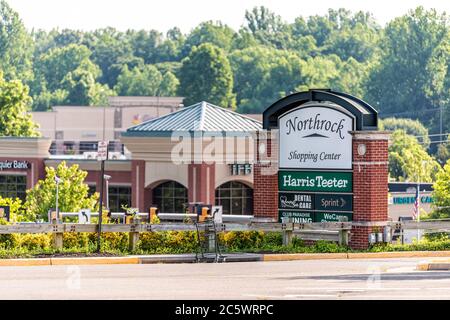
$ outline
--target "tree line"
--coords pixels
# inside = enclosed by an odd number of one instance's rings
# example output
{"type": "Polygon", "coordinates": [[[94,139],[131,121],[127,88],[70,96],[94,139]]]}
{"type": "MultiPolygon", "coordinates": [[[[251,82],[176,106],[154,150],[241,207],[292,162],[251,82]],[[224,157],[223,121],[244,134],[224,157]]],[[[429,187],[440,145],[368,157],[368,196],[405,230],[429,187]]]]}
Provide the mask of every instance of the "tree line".
{"type": "Polygon", "coordinates": [[[244,113],[260,113],[273,102],[288,94],[313,88],[330,88],[352,94],[365,100],[379,111],[385,127],[390,130],[403,129],[407,135],[394,134],[391,149],[391,176],[397,180],[410,179],[418,160],[433,154],[433,159],[443,165],[450,156],[449,143],[436,144],[436,140],[447,140],[447,136],[428,138],[429,133],[450,132],[450,20],[447,14],[419,7],[391,21],[384,27],[380,26],[369,12],[351,12],[345,9],[329,10],[327,14],[296,18],[293,23],[287,23],[279,16],[262,6],[246,11],[244,25],[237,31],[218,21],[204,21],[185,35],[176,26],[164,34],[156,30],[134,30],[120,31],[113,28],[104,28],[91,31],[69,30],[26,30],[20,16],[3,0],[0,3],[0,89],[1,110],[0,129],[5,135],[36,134],[31,119],[23,115],[26,110],[45,111],[56,105],[105,105],[109,96],[119,95],[132,96],[185,96],[185,106],[203,100],[244,113]],[[411,154],[404,154],[406,149],[415,151],[411,154]],[[11,94],[16,102],[8,101],[11,94]]]}
{"type": "MultiPolygon", "coordinates": [[[[203,22],[185,35],[176,26],[164,34],[156,30],[129,30],[122,32],[110,27],[89,31],[69,30],[26,30],[18,14],[3,0],[0,3],[0,65],[6,80],[18,79],[29,86],[33,110],[47,110],[53,105],[100,105],[106,103],[106,97],[112,95],[181,95],[186,97],[186,104],[206,100],[224,107],[236,107],[239,112],[259,113],[277,99],[290,93],[311,88],[330,88],[347,92],[364,99],[373,105],[383,114],[419,118],[430,128],[437,125],[434,109],[448,106],[450,95],[449,78],[450,40],[449,17],[445,14],[419,7],[381,27],[369,12],[351,12],[345,9],[329,10],[327,14],[296,18],[293,23],[288,23],[265,7],[256,7],[245,12],[245,24],[237,31],[218,21],[203,22]]],[[[444,116],[447,120],[450,115],[446,111],[444,116]]]]}

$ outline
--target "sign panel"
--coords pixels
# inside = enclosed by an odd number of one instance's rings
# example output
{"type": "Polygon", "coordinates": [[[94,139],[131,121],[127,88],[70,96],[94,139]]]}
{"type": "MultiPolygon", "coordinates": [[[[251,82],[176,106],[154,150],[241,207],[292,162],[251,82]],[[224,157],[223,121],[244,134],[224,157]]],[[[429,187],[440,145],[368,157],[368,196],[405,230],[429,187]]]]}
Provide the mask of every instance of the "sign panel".
{"type": "Polygon", "coordinates": [[[280,192],[278,197],[279,199],[279,209],[287,209],[308,210],[314,210],[314,194],[292,193],[280,192]]]}
{"type": "Polygon", "coordinates": [[[279,221],[282,222],[287,222],[287,221],[295,223],[312,223],[314,219],[314,213],[312,212],[293,211],[289,210],[279,210],[279,221]]]}
{"type": "Polygon", "coordinates": [[[297,171],[278,171],[279,179],[278,183],[280,191],[302,191],[325,192],[352,192],[352,172],[329,172],[297,171]]]}
{"type": "Polygon", "coordinates": [[[97,160],[100,161],[107,160],[107,154],[108,142],[106,141],[99,141],[98,143],[97,160]]]}
{"type": "Polygon", "coordinates": [[[325,213],[318,212],[316,213],[315,214],[315,222],[339,222],[340,218],[343,217],[347,218],[347,221],[352,221],[353,214],[351,213],[341,213],[343,212],[337,213],[329,213],[331,212],[325,213]]]}
{"type": "Polygon", "coordinates": [[[81,209],[78,214],[79,223],[82,224],[89,224],[91,221],[91,213],[90,209],[81,209]]]}
{"type": "Polygon", "coordinates": [[[214,218],[214,222],[217,224],[219,224],[223,223],[223,217],[222,219],[223,211],[223,207],[221,206],[212,206],[211,213],[212,214],[214,218]]]}
{"type": "Polygon", "coordinates": [[[326,194],[315,194],[315,210],[326,211],[353,211],[353,195],[326,194]]]}
{"type": "Polygon", "coordinates": [[[329,107],[316,106],[298,108],[283,115],[279,119],[279,164],[280,168],[312,169],[352,169],[352,136],[349,132],[353,130],[353,118],[347,114],[329,107]]]}
{"type": "Polygon", "coordinates": [[[0,206],[0,219],[4,219],[9,222],[10,220],[10,206],[0,206]]]}

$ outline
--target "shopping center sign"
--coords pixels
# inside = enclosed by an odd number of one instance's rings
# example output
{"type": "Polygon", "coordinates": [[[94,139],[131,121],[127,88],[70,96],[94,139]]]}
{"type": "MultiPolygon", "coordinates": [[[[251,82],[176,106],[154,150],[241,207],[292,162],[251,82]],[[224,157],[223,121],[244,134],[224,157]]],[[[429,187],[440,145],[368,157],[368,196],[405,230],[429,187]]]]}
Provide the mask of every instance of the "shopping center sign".
{"type": "Polygon", "coordinates": [[[279,166],[278,179],[279,201],[278,205],[280,221],[289,221],[302,223],[311,222],[338,221],[340,219],[352,220],[353,204],[352,137],[351,133],[354,129],[355,117],[338,106],[331,104],[312,104],[301,105],[282,114],[278,117],[279,139],[279,166]]]}
{"type": "Polygon", "coordinates": [[[290,111],[282,115],[279,119],[279,137],[280,141],[279,156],[279,168],[318,169],[352,169],[352,137],[350,132],[353,130],[353,125],[354,119],[346,113],[328,107],[314,106],[307,106],[290,111]]]}

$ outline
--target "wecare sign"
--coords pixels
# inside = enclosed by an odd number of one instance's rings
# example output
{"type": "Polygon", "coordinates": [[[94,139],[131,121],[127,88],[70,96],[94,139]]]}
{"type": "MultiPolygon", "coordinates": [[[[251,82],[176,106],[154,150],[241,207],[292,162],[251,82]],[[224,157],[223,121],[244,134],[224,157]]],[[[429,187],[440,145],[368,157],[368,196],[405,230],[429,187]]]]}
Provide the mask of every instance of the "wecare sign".
{"type": "Polygon", "coordinates": [[[350,133],[353,129],[353,118],[346,114],[337,110],[328,107],[314,106],[309,106],[296,109],[285,114],[279,118],[279,127],[280,145],[279,164],[280,168],[323,169],[352,169],[352,137],[350,133]]]}

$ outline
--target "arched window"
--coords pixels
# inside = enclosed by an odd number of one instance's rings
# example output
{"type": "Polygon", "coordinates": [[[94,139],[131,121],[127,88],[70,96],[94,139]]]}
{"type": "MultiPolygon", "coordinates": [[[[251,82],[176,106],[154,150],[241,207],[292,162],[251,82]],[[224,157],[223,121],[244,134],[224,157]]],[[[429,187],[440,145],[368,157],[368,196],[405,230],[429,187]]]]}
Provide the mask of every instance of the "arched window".
{"type": "Polygon", "coordinates": [[[228,182],[223,184],[217,188],[215,193],[216,201],[216,205],[219,205],[223,207],[223,214],[240,215],[253,215],[253,191],[254,190],[242,183],[233,181],[234,182],[228,182]]]}
{"type": "Polygon", "coordinates": [[[153,189],[153,202],[158,206],[160,213],[184,213],[184,205],[188,203],[188,199],[187,190],[184,186],[174,181],[169,181],[159,185],[153,189]]]}

